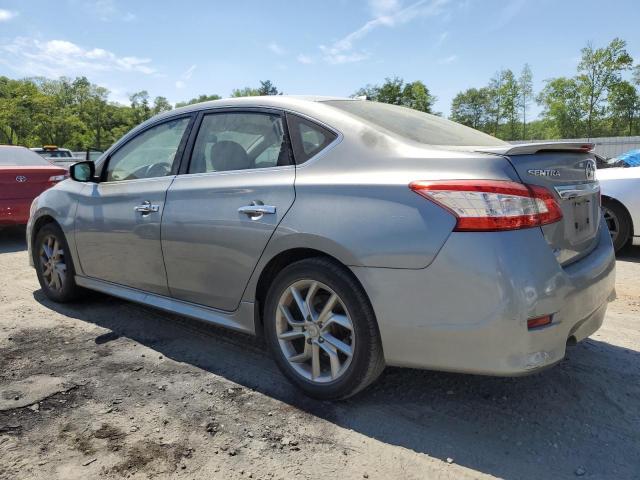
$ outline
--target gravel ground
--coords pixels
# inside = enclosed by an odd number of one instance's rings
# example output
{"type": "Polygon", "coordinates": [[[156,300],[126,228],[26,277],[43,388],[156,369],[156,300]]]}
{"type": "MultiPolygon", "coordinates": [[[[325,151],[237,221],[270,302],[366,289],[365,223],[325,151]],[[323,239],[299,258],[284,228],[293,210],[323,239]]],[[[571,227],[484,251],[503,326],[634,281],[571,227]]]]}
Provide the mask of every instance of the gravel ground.
{"type": "Polygon", "coordinates": [[[611,304],[603,328],[588,340],[568,350],[567,358],[557,367],[532,376],[520,378],[495,378],[390,368],[373,387],[349,401],[333,403],[308,400],[288,384],[257,340],[96,293],[74,305],[56,305],[45,298],[28,263],[21,229],[0,231],[0,478],[184,478],[241,479],[316,478],[369,479],[480,478],[499,477],[512,479],[583,478],[640,479],[640,246],[629,250],[618,262],[618,299],[611,304]]]}

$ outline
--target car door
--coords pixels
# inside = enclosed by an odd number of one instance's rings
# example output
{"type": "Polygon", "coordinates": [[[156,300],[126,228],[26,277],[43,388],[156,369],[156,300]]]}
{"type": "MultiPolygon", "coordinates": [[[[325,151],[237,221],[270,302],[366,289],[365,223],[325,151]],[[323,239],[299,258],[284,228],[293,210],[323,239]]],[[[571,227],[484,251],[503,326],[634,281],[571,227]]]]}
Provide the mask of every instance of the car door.
{"type": "Polygon", "coordinates": [[[76,241],[79,258],[83,273],[87,276],[167,296],[168,291],[160,239],[160,228],[167,189],[175,177],[179,159],[184,148],[192,116],[183,116],[161,122],[144,130],[126,142],[110,155],[102,167],[100,182],[87,184],[82,192],[76,215],[76,241]]]}
{"type": "Polygon", "coordinates": [[[168,190],[162,226],[162,243],[170,292],[175,298],[231,312],[237,308],[250,276],[274,230],[294,201],[294,186],[295,172],[283,114],[273,110],[240,110],[228,109],[203,113],[198,121],[199,127],[192,134],[189,162],[184,174],[178,175],[168,190]]]}

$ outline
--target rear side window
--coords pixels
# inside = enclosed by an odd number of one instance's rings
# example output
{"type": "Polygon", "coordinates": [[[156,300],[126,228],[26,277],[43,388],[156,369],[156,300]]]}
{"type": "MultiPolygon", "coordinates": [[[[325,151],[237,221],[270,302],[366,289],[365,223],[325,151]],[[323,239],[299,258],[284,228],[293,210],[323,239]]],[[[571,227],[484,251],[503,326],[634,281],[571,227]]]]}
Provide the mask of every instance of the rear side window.
{"type": "Polygon", "coordinates": [[[283,126],[283,120],[281,114],[262,112],[223,112],[221,113],[211,113],[204,116],[193,147],[188,173],[200,173],[267,168],[290,165],[290,156],[283,126]]]}
{"type": "Polygon", "coordinates": [[[293,114],[287,114],[287,122],[294,152],[296,164],[302,164],[321,151],[325,148],[337,138],[337,134],[313,122],[293,114]]]}
{"type": "Polygon", "coordinates": [[[5,147],[0,147],[0,165],[5,166],[51,166],[51,163],[36,153],[24,147],[19,147],[7,146],[5,147]]]}

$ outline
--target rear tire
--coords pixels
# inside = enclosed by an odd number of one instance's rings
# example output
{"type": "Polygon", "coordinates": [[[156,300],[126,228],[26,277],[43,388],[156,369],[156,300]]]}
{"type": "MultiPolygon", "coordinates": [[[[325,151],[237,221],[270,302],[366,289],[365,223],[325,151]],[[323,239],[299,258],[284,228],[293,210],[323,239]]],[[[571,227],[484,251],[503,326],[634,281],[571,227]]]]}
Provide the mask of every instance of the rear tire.
{"type": "Polygon", "coordinates": [[[604,217],[610,232],[615,251],[618,252],[627,245],[631,237],[631,220],[628,213],[622,205],[616,201],[603,199],[603,203],[602,205],[604,217]]]}
{"type": "Polygon", "coordinates": [[[48,298],[56,302],[63,303],[75,300],[81,295],[82,289],[75,283],[75,270],[69,248],[64,234],[58,225],[54,223],[48,223],[37,232],[33,246],[33,258],[39,282],[44,293],[48,298]]]}
{"type": "Polygon", "coordinates": [[[312,258],[296,262],[283,269],[277,276],[267,294],[264,313],[265,339],[280,369],[289,380],[308,395],[317,399],[330,400],[344,399],[356,394],[377,379],[384,369],[384,359],[378,326],[372,307],[363,289],[345,267],[331,260],[323,258],[312,258]]]}

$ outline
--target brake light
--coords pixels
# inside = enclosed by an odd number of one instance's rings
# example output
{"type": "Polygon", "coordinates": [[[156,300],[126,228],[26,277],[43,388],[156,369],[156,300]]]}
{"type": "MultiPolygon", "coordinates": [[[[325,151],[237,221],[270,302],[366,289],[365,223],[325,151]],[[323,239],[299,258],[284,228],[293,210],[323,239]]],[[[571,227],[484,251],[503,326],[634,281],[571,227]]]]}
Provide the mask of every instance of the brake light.
{"type": "Polygon", "coordinates": [[[413,181],[409,186],[411,190],[441,206],[451,212],[458,219],[454,231],[492,231],[513,230],[541,226],[559,221],[562,217],[562,211],[552,193],[546,188],[509,181],[487,180],[454,180],[450,181],[413,181]]]}

